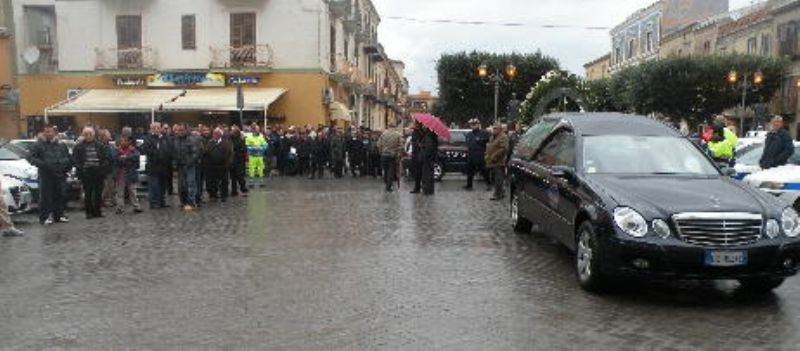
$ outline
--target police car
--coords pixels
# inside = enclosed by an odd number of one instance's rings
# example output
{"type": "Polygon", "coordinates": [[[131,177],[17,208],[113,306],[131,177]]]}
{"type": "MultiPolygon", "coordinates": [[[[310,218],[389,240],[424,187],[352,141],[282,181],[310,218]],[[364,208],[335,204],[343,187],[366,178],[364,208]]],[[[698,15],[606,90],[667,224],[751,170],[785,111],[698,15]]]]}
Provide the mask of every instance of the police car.
{"type": "MultiPolygon", "coordinates": [[[[763,153],[765,145],[762,142],[757,144],[753,144],[738,151],[737,154],[736,164],[734,168],[735,172],[735,178],[741,180],[751,174],[757,173],[762,171],[759,162],[763,153]]],[[[788,164],[795,165],[800,165],[800,142],[794,142],[795,152],[788,161],[788,164]]]]}
{"type": "Polygon", "coordinates": [[[792,205],[795,209],[800,209],[800,171],[800,165],[796,164],[786,164],[788,165],[773,168],[757,172],[744,177],[743,181],[748,184],[758,188],[779,198],[787,203],[792,205]]]}

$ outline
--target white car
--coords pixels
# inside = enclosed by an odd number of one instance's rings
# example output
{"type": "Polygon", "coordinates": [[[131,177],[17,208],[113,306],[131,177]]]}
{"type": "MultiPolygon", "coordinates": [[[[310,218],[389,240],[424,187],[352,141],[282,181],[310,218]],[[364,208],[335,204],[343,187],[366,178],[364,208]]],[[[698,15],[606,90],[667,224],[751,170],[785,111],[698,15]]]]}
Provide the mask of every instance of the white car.
{"type": "MultiPolygon", "coordinates": [[[[734,168],[735,172],[735,178],[740,180],[751,174],[757,173],[762,170],[759,163],[764,150],[764,143],[754,144],[744,149],[744,151],[737,151],[736,164],[734,168]]],[[[794,142],[795,152],[788,161],[788,164],[796,165],[800,165],[800,142],[794,142]]]]}
{"type": "Polygon", "coordinates": [[[35,199],[38,195],[39,184],[38,179],[38,169],[18,154],[14,152],[7,147],[0,147],[0,175],[15,179],[24,183],[30,190],[33,194],[35,199]]]}
{"type": "Polygon", "coordinates": [[[800,179],[800,165],[792,164],[787,165],[764,170],[747,176],[742,180],[746,183],[778,197],[794,207],[796,209],[800,209],[800,179]]]}
{"type": "Polygon", "coordinates": [[[0,183],[2,183],[2,188],[1,190],[4,202],[8,208],[7,209],[10,214],[14,214],[27,212],[33,208],[33,196],[30,190],[26,184],[16,179],[4,176],[0,176],[0,183]]]}

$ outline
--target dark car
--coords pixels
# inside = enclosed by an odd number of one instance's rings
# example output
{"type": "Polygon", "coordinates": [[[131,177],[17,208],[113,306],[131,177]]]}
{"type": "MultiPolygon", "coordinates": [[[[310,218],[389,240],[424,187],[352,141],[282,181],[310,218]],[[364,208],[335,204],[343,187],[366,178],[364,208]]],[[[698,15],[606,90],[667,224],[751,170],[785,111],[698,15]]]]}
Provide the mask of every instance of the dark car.
{"type": "Polygon", "coordinates": [[[785,278],[796,274],[800,257],[800,219],[794,209],[767,194],[724,175],[698,147],[675,130],[655,120],[637,116],[608,113],[547,115],[529,129],[520,141],[510,162],[511,184],[511,214],[516,230],[529,232],[534,225],[576,253],[577,276],[581,286],[588,291],[601,291],[608,286],[610,278],[622,276],[665,279],[737,279],[745,290],[759,292],[769,291],[779,286],[785,278]]]}
{"type": "MultiPolygon", "coordinates": [[[[434,166],[434,177],[436,181],[440,181],[449,173],[466,173],[467,159],[466,135],[471,130],[455,129],[450,129],[451,136],[450,141],[439,138],[439,146],[437,160],[434,166]]],[[[410,176],[409,168],[410,166],[410,154],[403,160],[404,174],[410,176]]]]}

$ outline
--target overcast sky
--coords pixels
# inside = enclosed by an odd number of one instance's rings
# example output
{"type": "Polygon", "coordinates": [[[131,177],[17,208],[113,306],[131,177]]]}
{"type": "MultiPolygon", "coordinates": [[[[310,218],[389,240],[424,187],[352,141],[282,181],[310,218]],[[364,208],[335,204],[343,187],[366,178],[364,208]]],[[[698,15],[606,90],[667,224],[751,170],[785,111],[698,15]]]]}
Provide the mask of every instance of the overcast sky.
{"type": "MultiPolygon", "coordinates": [[[[497,22],[518,22],[547,25],[566,25],[594,27],[613,27],[638,9],[650,5],[655,0],[373,0],[383,20],[379,29],[379,37],[390,57],[404,61],[407,67],[406,75],[411,83],[411,92],[415,93],[422,89],[435,91],[437,86],[435,67],[440,54],[448,52],[480,50],[494,52],[535,52],[538,48],[545,54],[556,58],[562,67],[583,76],[583,64],[610,51],[609,30],[563,29],[544,29],[533,26],[517,27],[507,27],[492,25],[467,25],[419,23],[388,19],[391,15],[422,19],[440,19],[497,22]]],[[[752,0],[730,0],[731,9],[740,8],[753,2],[752,0]]]]}

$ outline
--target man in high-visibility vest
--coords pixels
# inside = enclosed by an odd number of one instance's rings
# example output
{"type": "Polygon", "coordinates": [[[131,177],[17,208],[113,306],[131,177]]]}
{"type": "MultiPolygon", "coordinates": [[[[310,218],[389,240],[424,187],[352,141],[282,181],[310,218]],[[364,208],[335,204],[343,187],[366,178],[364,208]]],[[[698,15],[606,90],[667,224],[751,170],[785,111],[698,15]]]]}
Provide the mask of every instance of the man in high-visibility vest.
{"type": "Polygon", "coordinates": [[[252,134],[245,139],[248,155],[248,181],[250,189],[254,187],[257,179],[260,187],[264,187],[263,179],[265,166],[264,161],[264,157],[269,146],[268,142],[260,132],[259,126],[253,125],[252,130],[252,134]]]}

